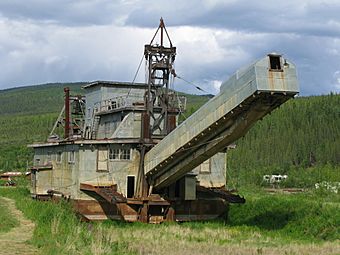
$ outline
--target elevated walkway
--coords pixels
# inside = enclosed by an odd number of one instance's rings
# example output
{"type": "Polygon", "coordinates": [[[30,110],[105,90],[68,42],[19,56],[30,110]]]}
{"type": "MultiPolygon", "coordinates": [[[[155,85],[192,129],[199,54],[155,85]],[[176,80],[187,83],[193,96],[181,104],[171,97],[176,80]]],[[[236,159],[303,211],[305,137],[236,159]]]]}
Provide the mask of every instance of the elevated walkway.
{"type": "Polygon", "coordinates": [[[239,70],[225,82],[221,85],[220,92],[168,135],[146,154],[144,165],[144,170],[149,182],[154,189],[159,189],[167,186],[179,179],[200,164],[218,152],[225,150],[226,147],[245,134],[254,123],[259,120],[299,92],[295,66],[280,56],[275,54],[270,54],[246,68],[239,70]]]}

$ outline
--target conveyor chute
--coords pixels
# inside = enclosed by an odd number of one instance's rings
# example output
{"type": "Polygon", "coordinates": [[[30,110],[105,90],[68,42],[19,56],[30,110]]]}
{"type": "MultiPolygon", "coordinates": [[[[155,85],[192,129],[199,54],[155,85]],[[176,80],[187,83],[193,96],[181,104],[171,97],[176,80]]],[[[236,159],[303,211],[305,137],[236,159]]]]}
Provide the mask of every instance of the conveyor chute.
{"type": "Polygon", "coordinates": [[[174,130],[161,141],[146,154],[144,166],[145,173],[149,181],[153,188],[159,189],[167,186],[179,179],[194,168],[244,135],[254,123],[298,93],[298,86],[295,66],[277,54],[270,54],[246,68],[239,70],[225,82],[221,85],[220,92],[197,111],[174,130]]]}

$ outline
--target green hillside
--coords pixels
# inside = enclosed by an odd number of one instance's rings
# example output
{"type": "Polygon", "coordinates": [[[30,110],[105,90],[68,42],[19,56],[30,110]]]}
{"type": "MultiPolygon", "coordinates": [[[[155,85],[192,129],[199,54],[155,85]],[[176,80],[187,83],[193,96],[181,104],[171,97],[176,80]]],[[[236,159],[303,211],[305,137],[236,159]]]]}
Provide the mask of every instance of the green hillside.
{"type": "Polygon", "coordinates": [[[81,86],[86,83],[54,83],[9,89],[0,91],[0,170],[10,170],[25,169],[30,163],[32,159],[32,151],[25,146],[34,141],[41,141],[46,139],[62,107],[63,101],[63,87],[69,86],[74,93],[79,94],[81,91],[81,86]]]}
{"type": "Polygon", "coordinates": [[[50,84],[39,85],[24,87],[22,87],[4,90],[0,90],[0,115],[11,115],[16,114],[22,115],[29,114],[54,113],[60,111],[63,98],[63,87],[69,87],[75,93],[81,93],[81,86],[86,83],[52,83],[50,84]]]}
{"type": "MultiPolygon", "coordinates": [[[[290,178],[294,186],[310,185],[318,180],[338,180],[340,160],[340,95],[332,94],[331,95],[297,98],[288,102],[256,124],[242,139],[238,140],[236,149],[228,151],[228,174],[230,184],[234,186],[253,183],[260,184],[262,174],[288,174],[295,178],[290,178]]],[[[73,95],[81,93],[81,86],[85,83],[76,83],[64,84],[60,83],[26,87],[4,90],[0,91],[0,170],[24,169],[31,162],[32,151],[25,146],[35,141],[44,141],[47,137],[63,104],[63,87],[70,86],[73,95]]],[[[209,96],[186,95],[188,99],[186,117],[193,113],[201,105],[208,100],[209,96]]]]}
{"type": "Polygon", "coordinates": [[[317,181],[340,181],[340,94],[331,94],[329,95],[297,98],[289,101],[259,122],[241,139],[237,141],[237,148],[229,151],[228,160],[228,165],[229,173],[233,180],[240,184],[249,183],[261,183],[263,174],[288,174],[290,182],[286,183],[296,186],[308,186],[312,185],[317,181]]]}

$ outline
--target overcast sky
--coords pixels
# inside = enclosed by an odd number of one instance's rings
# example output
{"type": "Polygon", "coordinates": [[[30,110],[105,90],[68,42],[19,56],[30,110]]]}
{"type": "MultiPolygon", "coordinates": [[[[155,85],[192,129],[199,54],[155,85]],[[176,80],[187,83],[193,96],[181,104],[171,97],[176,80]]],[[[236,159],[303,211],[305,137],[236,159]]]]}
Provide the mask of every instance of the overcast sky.
{"type": "MultiPolygon", "coordinates": [[[[190,0],[160,1],[123,0],[119,1],[107,0],[24,0],[0,0],[0,89],[51,82],[67,82],[101,80],[132,81],[143,52],[144,44],[149,43],[162,15],[173,43],[177,47],[176,72],[182,77],[198,85],[210,93],[216,93],[221,82],[225,80],[238,69],[271,52],[278,52],[297,65],[301,95],[325,94],[332,91],[340,93],[340,0],[300,0],[271,1],[213,0],[200,1],[190,0]]],[[[190,85],[176,80],[175,88],[182,91],[200,94],[190,85]]],[[[144,68],[141,68],[137,81],[144,82],[144,68]]]]}

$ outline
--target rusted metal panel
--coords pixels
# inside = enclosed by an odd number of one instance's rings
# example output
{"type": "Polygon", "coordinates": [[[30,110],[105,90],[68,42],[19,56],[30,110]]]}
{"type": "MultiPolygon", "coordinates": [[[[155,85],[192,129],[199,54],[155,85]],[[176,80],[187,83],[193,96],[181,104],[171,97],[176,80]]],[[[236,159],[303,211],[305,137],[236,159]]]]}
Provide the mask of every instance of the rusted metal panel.
{"type": "Polygon", "coordinates": [[[141,134],[142,132],[141,138],[144,139],[148,139],[152,138],[150,136],[151,133],[150,132],[150,116],[147,112],[143,112],[142,115],[142,127],[141,134]]]}
{"type": "Polygon", "coordinates": [[[204,199],[189,201],[174,201],[169,205],[152,205],[144,203],[136,208],[126,203],[112,204],[104,200],[96,199],[98,200],[72,200],[72,203],[75,210],[89,220],[103,220],[108,219],[119,220],[123,220],[131,222],[139,221],[147,223],[159,223],[167,221],[178,221],[201,220],[206,220],[215,219],[219,217],[223,217],[228,211],[228,204],[222,199],[213,199],[204,199]]]}
{"type": "Polygon", "coordinates": [[[97,186],[89,184],[84,183],[80,183],[80,190],[91,193],[92,192],[96,194],[94,195],[98,195],[110,203],[123,203],[127,201],[127,200],[121,193],[117,192],[117,185],[103,186],[97,186]]]}
{"type": "Polygon", "coordinates": [[[228,210],[228,204],[224,200],[200,199],[201,200],[187,201],[177,201],[172,204],[175,212],[175,216],[174,217],[176,221],[190,221],[209,220],[218,218],[223,217],[227,214],[228,210]]]}
{"type": "Polygon", "coordinates": [[[176,128],[176,115],[168,115],[168,133],[169,133],[176,128]]]}

